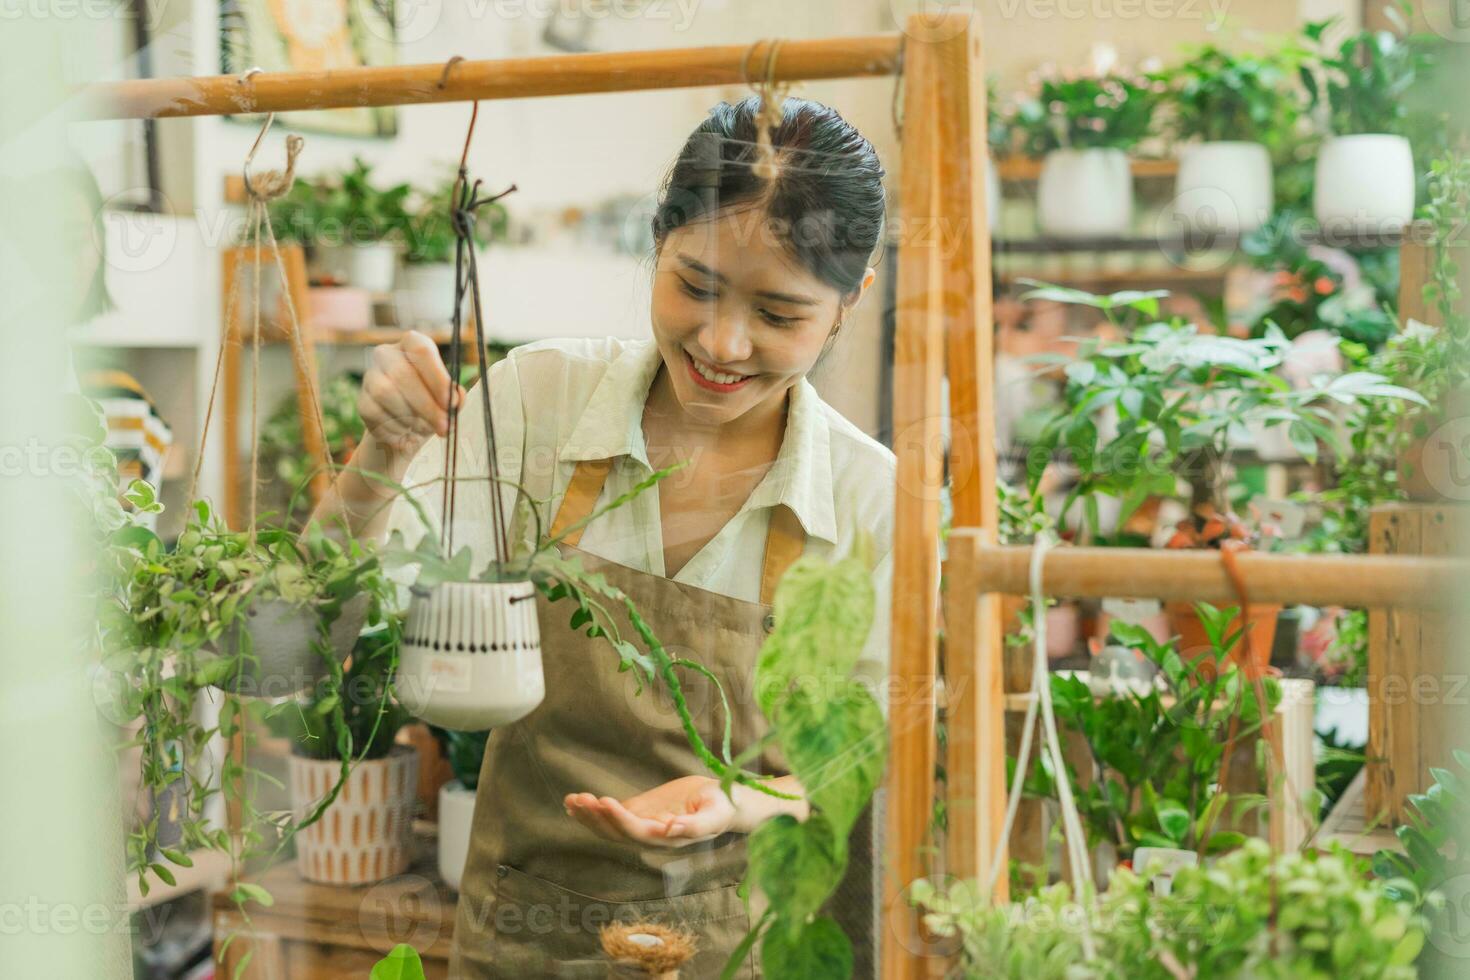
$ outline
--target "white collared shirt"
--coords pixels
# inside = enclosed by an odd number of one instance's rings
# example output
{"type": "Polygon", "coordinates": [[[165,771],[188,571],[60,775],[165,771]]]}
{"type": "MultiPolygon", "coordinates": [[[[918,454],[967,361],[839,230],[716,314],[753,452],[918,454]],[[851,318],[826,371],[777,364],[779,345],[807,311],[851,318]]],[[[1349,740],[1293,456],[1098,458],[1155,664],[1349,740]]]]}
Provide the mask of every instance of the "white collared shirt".
{"type": "MultiPolygon", "coordinates": [[[[893,453],[836,412],[804,378],[792,388],[784,438],[777,459],[734,517],[673,576],[673,580],[741,600],[758,602],[770,513],[776,505],[788,505],[806,532],[805,554],[827,559],[849,554],[860,532],[870,537],[876,597],[874,623],[858,666],[879,692],[888,673],[896,459],[893,453]]],[[[604,339],[546,340],[516,348],[489,370],[495,442],[501,478],[524,484],[546,522],[556,513],[579,460],[615,458],[597,506],[602,507],[651,475],[642,428],[645,401],[663,358],[653,340],[604,339]]],[[[585,530],[578,547],[596,555],[654,575],[665,576],[659,494],[680,492],[680,472],[675,472],[630,502],[595,519],[585,530]]],[[[480,480],[459,483],[454,508],[454,547],[470,546],[478,569],[493,557],[492,499],[488,491],[481,388],[475,385],[460,413],[458,474],[480,480]]],[[[410,487],[440,478],[445,471],[445,440],[435,437],[416,456],[403,483],[410,487]]],[[[389,524],[414,543],[424,527],[406,501],[396,503],[389,524]]],[[[436,528],[441,520],[441,483],[414,491],[436,528]]],[[[502,486],[502,508],[508,524],[516,490],[502,486]]],[[[535,529],[527,527],[521,541],[528,542],[535,529]]]]}

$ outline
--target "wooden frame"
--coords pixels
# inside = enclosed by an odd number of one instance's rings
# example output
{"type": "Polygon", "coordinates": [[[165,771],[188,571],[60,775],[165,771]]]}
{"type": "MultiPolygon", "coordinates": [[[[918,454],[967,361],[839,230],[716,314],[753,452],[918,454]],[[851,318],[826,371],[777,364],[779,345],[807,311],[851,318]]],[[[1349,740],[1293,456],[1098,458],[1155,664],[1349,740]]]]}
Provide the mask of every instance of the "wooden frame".
{"type": "MultiPolygon", "coordinates": [[[[985,96],[978,24],[969,13],[911,17],[902,34],[783,43],[772,79],[779,82],[903,73],[905,117],[900,202],[907,232],[899,244],[893,409],[894,448],[897,455],[891,681],[892,760],[889,770],[882,977],[899,980],[925,976],[935,960],[925,955],[904,888],[923,873],[920,856],[932,816],[938,650],[939,508],[948,463],[955,509],[946,607],[951,813],[944,870],[964,878],[987,872],[1005,801],[1003,720],[1005,708],[998,594],[1025,592],[1023,550],[995,547],[996,501],[993,414],[981,400],[992,370],[989,239],[977,164],[984,152],[985,96]],[[948,367],[953,449],[947,460],[942,448],[941,385],[948,367]],[[959,243],[948,255],[938,243],[959,243]]],[[[88,92],[91,117],[158,117],[529,97],[745,83],[741,62],[761,63],[762,53],[733,45],[708,48],[580,55],[322,72],[128,82],[95,87],[88,92]]],[[[1444,559],[1283,558],[1263,555],[1241,560],[1254,592],[1264,600],[1371,605],[1432,603],[1437,593],[1424,585],[1440,576],[1464,574],[1465,565],[1444,559]]],[[[1140,594],[1181,598],[1228,598],[1216,557],[1209,553],[1110,552],[1104,563],[1076,548],[1047,559],[1047,592],[1058,594],[1140,594]]]]}

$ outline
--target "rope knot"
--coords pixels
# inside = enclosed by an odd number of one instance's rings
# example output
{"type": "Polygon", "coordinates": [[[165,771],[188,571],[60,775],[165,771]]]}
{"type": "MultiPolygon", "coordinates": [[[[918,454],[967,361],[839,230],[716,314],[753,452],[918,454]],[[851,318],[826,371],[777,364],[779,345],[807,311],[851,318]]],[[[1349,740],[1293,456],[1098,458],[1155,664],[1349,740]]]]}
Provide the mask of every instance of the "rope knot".
{"type": "Polygon", "coordinates": [[[284,171],[272,170],[250,175],[246,181],[247,192],[255,201],[268,202],[277,199],[288,193],[294,182],[294,172],[296,160],[304,145],[304,139],[300,135],[292,134],[286,139],[286,166],[284,171]]]}

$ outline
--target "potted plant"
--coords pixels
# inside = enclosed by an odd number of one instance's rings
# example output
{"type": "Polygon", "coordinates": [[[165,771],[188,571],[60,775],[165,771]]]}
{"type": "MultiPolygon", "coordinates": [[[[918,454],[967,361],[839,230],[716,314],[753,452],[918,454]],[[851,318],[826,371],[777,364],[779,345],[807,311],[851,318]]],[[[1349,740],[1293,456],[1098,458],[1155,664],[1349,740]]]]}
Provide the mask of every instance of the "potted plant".
{"type": "Polygon", "coordinates": [[[1236,55],[1212,44],[1198,47],[1186,61],[1155,76],[1167,84],[1166,105],[1172,109],[1170,128],[1174,137],[1181,141],[1173,207],[1175,214],[1191,228],[1212,232],[1243,233],[1260,226],[1273,211],[1272,150],[1282,134],[1290,130],[1299,116],[1298,100],[1287,87],[1295,68],[1286,52],[1263,55],[1236,55]]]}
{"type": "Polygon", "coordinates": [[[1265,841],[1253,840],[1207,867],[1183,868],[1176,873],[1169,894],[1151,889],[1148,876],[1123,868],[1114,872],[1106,892],[1095,899],[1075,897],[1067,884],[1049,886],[1020,901],[996,907],[974,883],[962,882],[942,890],[927,880],[915,883],[913,898],[926,910],[925,923],[937,936],[951,938],[959,945],[955,977],[1009,980],[1185,980],[1189,978],[1283,978],[1352,976],[1380,980],[1411,980],[1418,975],[1413,965],[1425,941],[1425,920],[1369,875],[1365,863],[1340,848],[1330,852],[1273,854],[1265,841]]]}
{"type": "Polygon", "coordinates": [[[402,183],[383,188],[373,181],[372,166],[356,157],[351,167],[339,174],[319,180],[316,189],[321,198],[319,222],[313,240],[317,245],[319,268],[333,279],[373,294],[383,294],[392,291],[407,218],[406,204],[411,192],[410,184],[402,183]]]}
{"type": "MultiPolygon", "coordinates": [[[[1411,86],[1432,63],[1424,45],[1416,38],[1385,31],[1362,31],[1348,35],[1332,50],[1324,38],[1333,20],[1309,22],[1303,30],[1307,48],[1316,54],[1316,71],[1304,66],[1301,75],[1313,108],[1325,107],[1331,135],[1322,144],[1316,164],[1313,207],[1318,224],[1327,231],[1342,234],[1381,234],[1398,230],[1412,218],[1414,211],[1415,173],[1410,143],[1402,133],[1408,114],[1406,103],[1411,86]]],[[[1389,5],[1384,12],[1397,20],[1404,35],[1404,18],[1389,5]]]]}
{"type": "Polygon", "coordinates": [[[1225,738],[1232,716],[1240,716],[1239,739],[1255,734],[1280,701],[1280,686],[1270,677],[1262,684],[1268,710],[1261,712],[1254,689],[1229,660],[1243,633],[1233,623],[1237,610],[1199,605],[1207,645],[1203,663],[1188,664],[1175,641],[1161,643],[1142,627],[1115,620],[1111,625],[1112,639],[1150,663],[1155,680],[1147,685],[1100,690],[1075,675],[1052,675],[1051,688],[1057,725],[1082,737],[1088,749],[1089,778],[1068,772],[1091,845],[1128,862],[1140,847],[1213,854],[1236,848],[1245,838],[1238,830],[1216,827],[1229,804],[1237,817],[1265,803],[1261,795],[1228,795],[1223,791],[1225,738]]]}
{"type": "Polygon", "coordinates": [[[401,637],[401,621],[390,615],[383,624],[359,635],[346,668],[318,681],[305,696],[274,705],[267,714],[272,731],[290,740],[289,781],[292,810],[301,829],[295,835],[297,868],[305,879],[331,884],[352,885],[373,882],[403,872],[411,861],[411,829],[416,801],[418,754],[412,747],[395,743],[395,735],[412,718],[391,696],[401,637]]]}
{"type": "Polygon", "coordinates": [[[1264,338],[1244,339],[1200,333],[1195,324],[1157,321],[1161,291],[1127,292],[1099,297],[1073,289],[1038,284],[1027,296],[1094,307],[1122,334],[1118,313],[1131,311],[1154,321],[1135,325],[1125,341],[1088,340],[1066,366],[1063,405],[1038,436],[1028,463],[1028,484],[1034,495],[1053,451],[1068,450],[1078,476],[1061,509],[1063,528],[1075,500],[1083,505],[1079,533],[1084,537],[1101,533],[1097,499],[1103,494],[1120,500],[1120,526],[1152,496],[1175,497],[1183,484],[1189,523],[1201,544],[1216,544],[1215,523],[1228,527],[1234,513],[1227,497],[1226,465],[1232,436],[1256,426],[1265,432],[1284,427],[1293,446],[1307,459],[1315,460],[1319,442],[1340,450],[1335,408],[1391,398],[1423,405],[1423,397],[1372,372],[1356,371],[1334,377],[1315,377],[1296,388],[1277,373],[1289,345],[1279,330],[1268,324],[1264,338]]]}
{"type": "MultiPolygon", "coordinates": [[[[455,289],[454,253],[456,238],[450,221],[455,181],[451,177],[442,181],[430,192],[419,197],[407,218],[404,286],[400,303],[408,323],[441,326],[452,320],[455,289]]],[[[508,231],[508,212],[501,202],[492,200],[479,209],[472,229],[474,244],[482,249],[494,241],[504,241],[508,231]]]]}
{"type": "Polygon", "coordinates": [[[440,788],[438,798],[438,865],[441,877],[451,887],[458,890],[467,858],[479,775],[482,767],[488,732],[464,732],[431,727],[454,773],[454,778],[440,788]]]}
{"type": "Polygon", "coordinates": [[[1042,80],[1037,97],[1021,104],[1011,124],[1023,134],[1023,147],[1028,154],[1044,158],[1038,188],[1038,215],[1041,233],[1048,236],[1082,238],[1125,234],[1131,225],[1133,208],[1132,180],[1128,151],[1148,136],[1156,99],[1153,82],[1116,75],[1042,80]]]}

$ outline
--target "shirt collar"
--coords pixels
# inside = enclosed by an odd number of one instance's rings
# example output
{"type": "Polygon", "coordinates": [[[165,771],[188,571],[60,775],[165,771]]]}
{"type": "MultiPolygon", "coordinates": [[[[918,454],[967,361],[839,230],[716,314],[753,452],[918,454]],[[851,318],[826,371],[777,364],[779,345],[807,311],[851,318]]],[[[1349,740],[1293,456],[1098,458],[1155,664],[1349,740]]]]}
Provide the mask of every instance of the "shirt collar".
{"type": "MultiPolygon", "coordinates": [[[[785,434],[776,460],[740,512],[786,504],[793,511],[808,535],[836,544],[836,534],[829,432],[819,394],[805,377],[791,389],[785,434]]],[[[662,363],[661,351],[651,339],[629,342],[610,363],[557,457],[562,461],[572,462],[628,455],[649,467],[642,429],[643,411],[650,387],[662,363]]]]}

